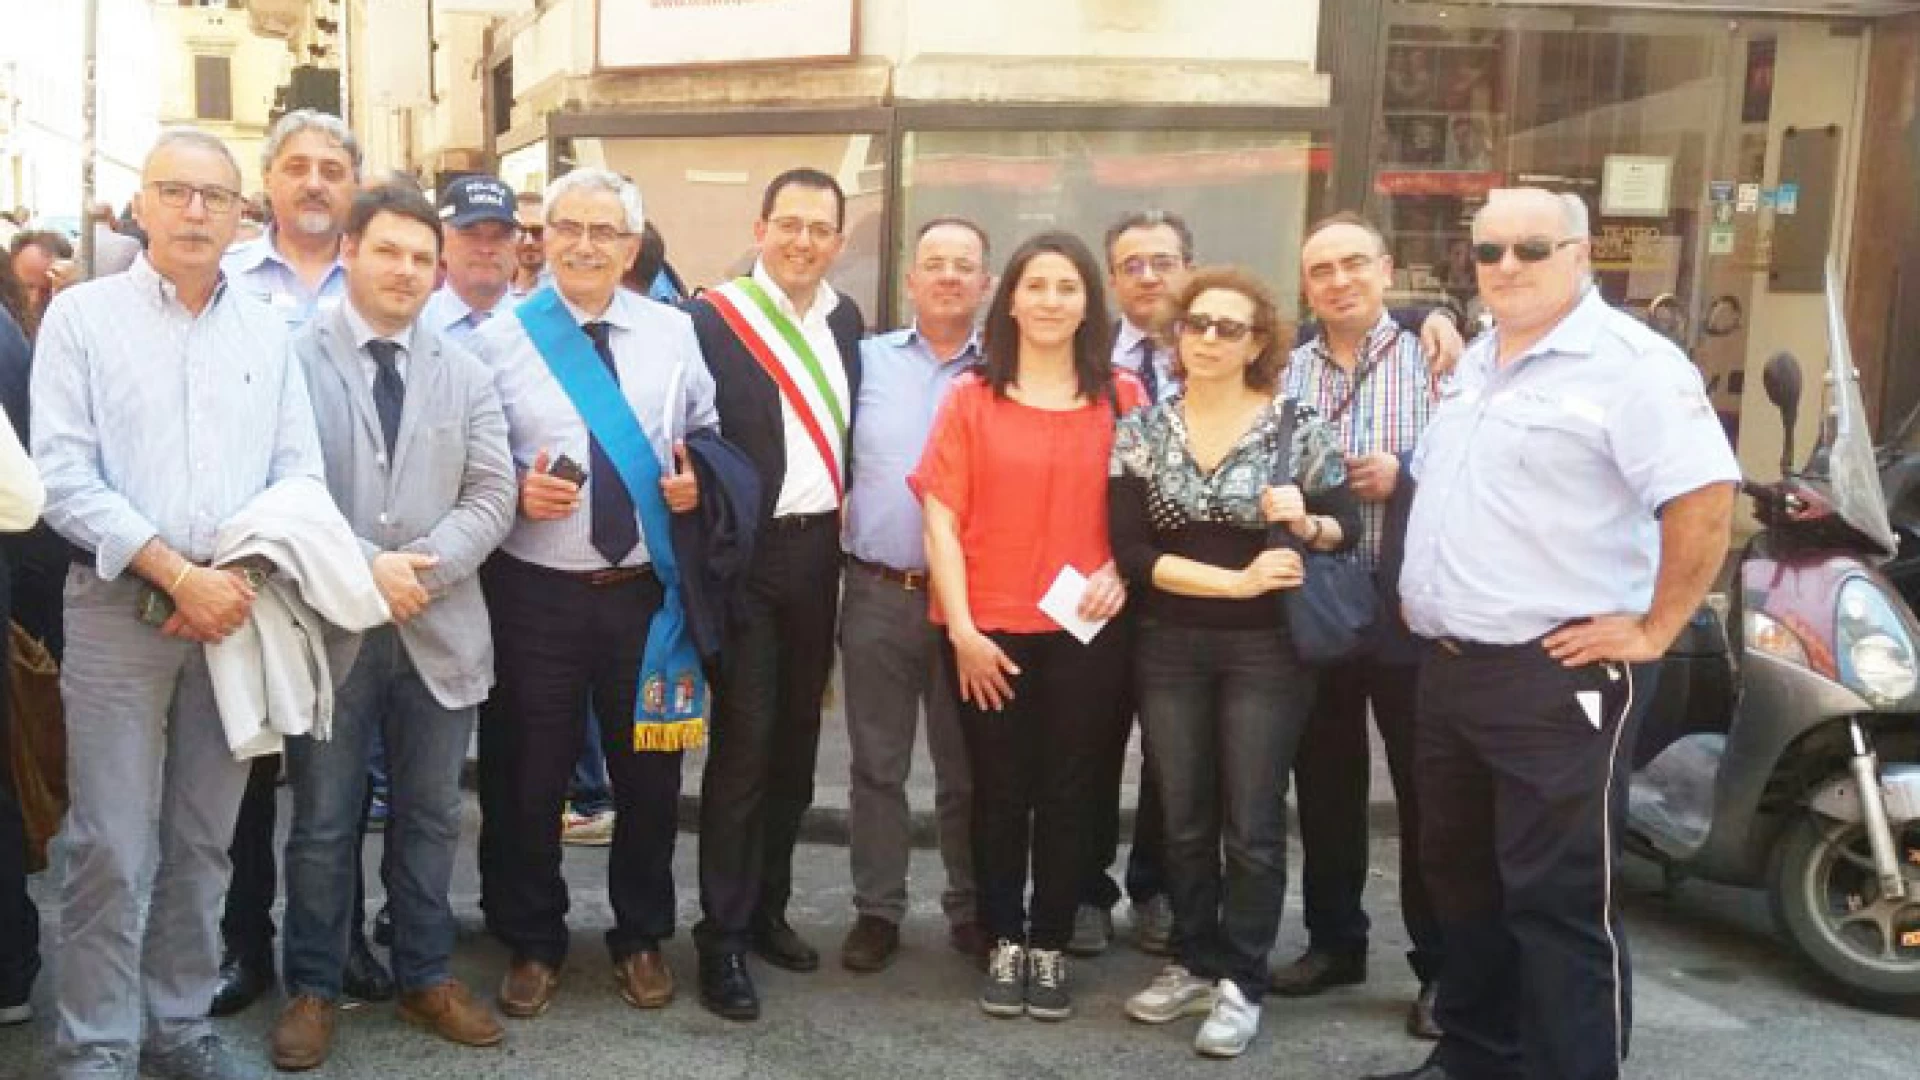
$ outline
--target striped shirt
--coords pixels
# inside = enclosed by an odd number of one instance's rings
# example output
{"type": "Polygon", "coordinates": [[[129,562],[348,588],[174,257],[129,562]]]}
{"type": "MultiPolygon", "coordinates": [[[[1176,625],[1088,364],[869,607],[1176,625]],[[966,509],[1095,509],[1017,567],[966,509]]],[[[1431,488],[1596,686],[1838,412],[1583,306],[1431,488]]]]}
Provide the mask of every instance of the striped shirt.
{"type": "Polygon", "coordinates": [[[324,467],[304,377],[288,351],[286,326],[271,310],[223,281],[197,317],[178,301],[176,289],[141,255],[127,272],[85,282],[56,296],[39,333],[32,375],[33,449],[49,494],[45,520],[63,537],[96,555],[99,576],[113,580],[155,535],[189,559],[203,562],[213,554],[216,531],[232,515],[273,483],[296,474],[323,480],[324,467]]]}
{"type": "Polygon", "coordinates": [[[276,234],[271,230],[263,235],[231,247],[222,258],[222,266],[230,285],[264,303],[283,319],[288,331],[298,330],[321,312],[329,312],[342,301],[346,291],[345,269],[338,256],[317,289],[309,289],[298,273],[281,255],[274,243],[276,234]]]}
{"type": "MultiPolygon", "coordinates": [[[[1402,329],[1385,312],[1361,343],[1352,375],[1334,362],[1324,334],[1294,349],[1284,377],[1284,394],[1312,407],[1323,420],[1335,427],[1345,455],[1360,456],[1384,452],[1398,456],[1411,452],[1432,415],[1434,397],[1431,378],[1418,336],[1402,329]]],[[[1367,566],[1374,566],[1380,555],[1386,509],[1385,503],[1363,501],[1360,506],[1363,535],[1355,551],[1367,566]]]]}

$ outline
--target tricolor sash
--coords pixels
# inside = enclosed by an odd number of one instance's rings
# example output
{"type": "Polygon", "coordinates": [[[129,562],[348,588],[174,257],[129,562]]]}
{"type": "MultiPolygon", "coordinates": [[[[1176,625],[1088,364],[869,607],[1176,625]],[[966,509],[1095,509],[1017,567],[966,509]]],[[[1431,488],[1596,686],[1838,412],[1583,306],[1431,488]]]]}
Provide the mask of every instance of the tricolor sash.
{"type": "Polygon", "coordinates": [[[848,428],[846,405],[835,394],[832,381],[803,333],[754,279],[747,275],[709,290],[705,295],[745,347],[779,388],[783,398],[795,413],[825,465],[833,483],[837,499],[844,500],[844,471],[842,463],[848,428]],[[806,373],[804,381],[794,377],[795,370],[806,373]]]}
{"type": "Polygon", "coordinates": [[[550,284],[517,306],[514,311],[545,363],[615,467],[633,499],[656,577],[663,586],[663,600],[649,625],[640,671],[633,724],[634,750],[672,752],[704,744],[709,693],[683,605],[678,568],[672,542],[670,511],[659,488],[662,468],[638,419],[586,334],[550,284]]]}

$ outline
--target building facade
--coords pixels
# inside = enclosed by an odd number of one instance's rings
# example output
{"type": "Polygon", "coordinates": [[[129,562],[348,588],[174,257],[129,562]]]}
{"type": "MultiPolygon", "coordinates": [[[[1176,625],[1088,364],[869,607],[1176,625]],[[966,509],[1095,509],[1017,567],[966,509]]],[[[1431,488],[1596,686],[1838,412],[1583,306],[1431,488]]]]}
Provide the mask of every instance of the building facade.
{"type": "Polygon", "coordinates": [[[382,12],[417,5],[430,23],[433,86],[392,118],[380,154],[432,177],[489,166],[518,187],[536,187],[575,165],[607,165],[637,179],[675,264],[691,283],[709,284],[746,267],[759,189],[776,172],[803,163],[833,172],[851,194],[848,246],[835,282],[884,323],[910,318],[897,288],[904,249],[917,223],[939,213],[965,213],[988,226],[1002,250],[1037,229],[1061,226],[1095,238],[1118,211],[1146,205],[1176,209],[1193,221],[1202,259],[1254,266],[1285,295],[1298,294],[1297,244],[1304,225],[1335,208],[1367,211],[1393,236],[1396,299],[1478,310],[1465,234],[1471,215],[1494,187],[1533,183],[1581,195],[1594,214],[1596,275],[1607,297],[1658,325],[1695,358],[1746,464],[1764,476],[1777,458],[1779,426],[1752,376],[1775,350],[1822,356],[1826,330],[1820,291],[1830,257],[1845,273],[1856,352],[1873,408],[1903,415],[1920,394],[1920,272],[1903,272],[1920,217],[1920,124],[1913,103],[1920,67],[1920,4],[1886,0],[1481,2],[1426,0],[973,0],[768,0],[720,5],[653,0],[354,0],[374,36],[382,12]]]}

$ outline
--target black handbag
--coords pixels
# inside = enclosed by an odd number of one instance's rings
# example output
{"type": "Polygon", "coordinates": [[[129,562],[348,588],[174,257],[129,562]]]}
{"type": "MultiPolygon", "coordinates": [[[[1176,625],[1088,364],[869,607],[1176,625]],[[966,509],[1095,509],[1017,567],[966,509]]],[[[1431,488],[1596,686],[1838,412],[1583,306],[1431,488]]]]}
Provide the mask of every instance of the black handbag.
{"type": "MultiPolygon", "coordinates": [[[[1271,525],[1268,534],[1268,548],[1287,547],[1300,552],[1305,569],[1301,586],[1279,593],[1280,613],[1298,655],[1304,663],[1317,666],[1334,664],[1351,658],[1364,651],[1379,615],[1378,591],[1370,571],[1357,559],[1311,551],[1283,525],[1271,525]]],[[[1277,487],[1294,483],[1292,453],[1293,436],[1297,421],[1297,403],[1289,398],[1282,403],[1278,437],[1279,451],[1274,463],[1270,484],[1277,487]]]]}

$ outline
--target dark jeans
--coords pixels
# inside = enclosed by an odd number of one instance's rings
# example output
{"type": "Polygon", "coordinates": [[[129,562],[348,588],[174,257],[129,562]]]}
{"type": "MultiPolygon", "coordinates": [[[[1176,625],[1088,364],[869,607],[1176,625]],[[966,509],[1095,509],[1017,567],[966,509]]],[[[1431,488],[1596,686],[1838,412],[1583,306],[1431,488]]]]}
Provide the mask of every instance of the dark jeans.
{"type": "Polygon", "coordinates": [[[1198,976],[1231,979],[1251,1001],[1259,1001],[1268,984],[1267,959],[1276,939],[1286,892],[1285,794],[1290,765],[1312,703],[1315,681],[1277,631],[1184,627],[1149,621],[1143,626],[1136,650],[1142,721],[1158,767],[1165,818],[1166,864],[1175,920],[1175,944],[1183,965],[1198,976]]]}
{"type": "MultiPolygon", "coordinates": [[[[1134,677],[1128,672],[1121,674],[1119,695],[1100,766],[1079,897],[1080,903],[1110,909],[1123,893],[1108,872],[1118,851],[1120,828],[1120,804],[1127,748],[1138,710],[1134,677]]],[[[1143,736],[1141,772],[1133,834],[1124,874],[1125,895],[1137,905],[1166,892],[1163,848],[1162,809],[1151,751],[1143,736]]],[[[1104,632],[1134,635],[1134,617],[1122,614],[1104,632]]],[[[1132,650],[1129,646],[1125,663],[1132,663],[1132,650]]]]}
{"type": "MultiPolygon", "coordinates": [[[[568,779],[578,758],[588,704],[602,717],[633,717],[648,626],[662,600],[660,584],[650,576],[601,587],[497,553],[481,571],[495,640],[497,685],[481,718],[480,748],[482,901],[489,929],[518,956],[560,967],[569,950],[567,886],[561,874],[562,849],[559,827],[568,779]]],[[[675,906],[672,860],[676,836],[682,753],[635,751],[629,725],[608,723],[601,730],[617,814],[608,868],[609,892],[616,925],[605,937],[615,963],[634,953],[655,949],[674,930],[675,906]]]]}
{"type": "Polygon", "coordinates": [[[812,802],[822,697],[830,674],[839,598],[841,561],[837,513],[768,521],[757,538],[753,563],[737,595],[720,664],[709,753],[704,772],[699,859],[703,918],[694,931],[700,950],[711,953],[745,951],[756,923],[783,918],[792,888],[792,856],[802,818],[812,802]]]}
{"type": "Polygon", "coordinates": [[[1412,947],[1408,955],[1415,974],[1424,983],[1439,975],[1440,933],[1420,870],[1419,815],[1413,772],[1415,705],[1418,665],[1383,664],[1364,659],[1321,669],[1314,711],[1302,735],[1293,770],[1303,858],[1302,881],[1304,920],[1312,947],[1341,955],[1364,955],[1371,925],[1361,901],[1369,873],[1371,748],[1367,733],[1369,707],[1384,744],[1395,796],[1400,838],[1399,870],[1401,908],[1412,947]]]}
{"type": "Polygon", "coordinates": [[[1418,692],[1416,773],[1422,816],[1422,866],[1446,943],[1436,1016],[1445,1034],[1433,1058],[1454,1076],[1504,1080],[1612,1080],[1620,1075],[1631,1024],[1630,965],[1613,881],[1626,802],[1629,760],[1638,723],[1653,695],[1658,665],[1593,665],[1569,671],[1536,644],[1458,654],[1436,648],[1422,668],[1418,692]]]}
{"type": "Polygon", "coordinates": [[[336,1001],[348,955],[352,906],[347,894],[358,857],[358,832],[369,787],[368,748],[377,732],[384,732],[390,770],[393,817],[386,833],[383,864],[394,922],[393,969],[402,992],[428,989],[446,981],[456,927],[447,894],[460,832],[460,775],[476,712],[472,706],[450,710],[439,704],[421,678],[396,631],[389,625],[364,634],[354,665],[338,692],[331,739],[289,738],[286,750],[294,794],[294,817],[286,851],[287,895],[284,975],[289,995],[307,993],[336,1001]]]}
{"type": "MultiPolygon", "coordinates": [[[[271,911],[279,886],[279,870],[276,857],[277,789],[282,760],[279,754],[257,757],[252,763],[229,850],[232,872],[221,921],[222,940],[227,953],[244,956],[264,965],[271,963],[275,927],[271,911]]],[[[350,927],[354,936],[365,933],[365,897],[363,864],[357,853],[364,847],[367,817],[363,808],[353,863],[353,898],[350,927]]]]}
{"type": "MultiPolygon", "coordinates": [[[[26,890],[26,841],[21,811],[6,753],[11,739],[10,677],[11,666],[5,649],[0,649],[0,1007],[26,1003],[41,964],[39,953],[39,914],[26,890]]],[[[0,558],[0,630],[7,626],[13,591],[4,558],[0,558]]]]}
{"type": "Polygon", "coordinates": [[[1101,766],[1126,666],[1127,638],[1109,628],[1085,646],[1067,633],[989,634],[1021,672],[1009,678],[1014,696],[1002,711],[992,712],[961,702],[961,720],[973,775],[973,847],[979,915],[987,935],[1044,949],[1062,949],[1071,938],[1085,858],[1085,836],[1093,817],[1101,766]],[[1032,882],[1031,906],[1026,902],[1029,870],[1032,882]]]}

